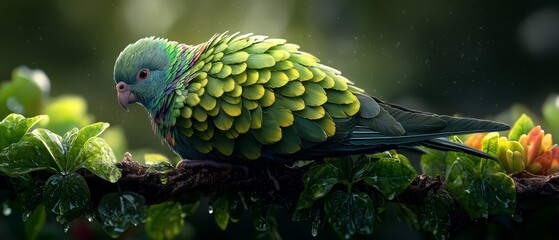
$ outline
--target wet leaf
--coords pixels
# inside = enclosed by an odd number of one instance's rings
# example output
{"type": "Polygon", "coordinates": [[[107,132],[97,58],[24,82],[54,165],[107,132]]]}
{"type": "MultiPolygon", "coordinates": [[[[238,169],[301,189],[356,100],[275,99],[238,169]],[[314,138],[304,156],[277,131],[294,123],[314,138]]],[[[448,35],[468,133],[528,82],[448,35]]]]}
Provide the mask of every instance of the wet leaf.
{"type": "Polygon", "coordinates": [[[0,153],[6,146],[7,148],[10,144],[18,142],[30,129],[40,121],[49,118],[45,115],[41,115],[34,117],[30,118],[26,118],[21,115],[17,114],[11,114],[6,117],[0,122],[0,136],[2,136],[0,139],[0,153]]]}
{"type": "MultiPolygon", "coordinates": [[[[78,131],[76,136],[72,138],[67,144],[68,151],[66,156],[68,163],[67,169],[70,171],[74,171],[81,167],[84,159],[79,159],[78,157],[81,153],[82,149],[87,149],[86,142],[92,138],[99,136],[105,129],[109,127],[108,123],[99,122],[89,125],[85,126],[78,131]]],[[[75,131],[74,129],[69,131],[75,131]]],[[[112,149],[110,152],[112,153],[112,149]]]]}
{"type": "Polygon", "coordinates": [[[392,157],[388,158],[382,158],[374,164],[371,171],[364,178],[365,183],[380,190],[387,199],[392,199],[405,190],[417,175],[417,173],[414,168],[410,165],[408,160],[402,155],[396,155],[397,158],[392,157]]]}
{"type": "Polygon", "coordinates": [[[57,221],[62,224],[67,224],[72,220],[82,215],[87,210],[90,200],[90,192],[84,178],[80,175],[76,173],[71,173],[66,175],[58,174],[49,177],[43,189],[43,202],[46,209],[57,215],[57,221]]]}
{"type": "Polygon", "coordinates": [[[449,232],[448,232],[450,225],[449,214],[454,204],[453,199],[447,191],[441,189],[435,193],[433,190],[429,191],[426,197],[423,201],[419,207],[418,221],[421,226],[421,228],[430,232],[434,235],[436,239],[449,239],[449,232]]]}
{"type": "Polygon", "coordinates": [[[106,180],[114,183],[121,177],[121,173],[116,165],[117,161],[112,150],[105,140],[97,137],[93,137],[86,141],[84,145],[76,159],[77,162],[81,162],[84,164],[78,167],[83,167],[87,169],[96,175],[106,180]]]}
{"type": "Polygon", "coordinates": [[[115,238],[119,236],[131,225],[137,225],[146,221],[148,208],[143,197],[137,193],[131,192],[125,192],[123,193],[110,193],[105,195],[101,200],[98,207],[98,211],[103,227],[108,234],[115,238]]]}
{"type": "Polygon", "coordinates": [[[372,234],[375,215],[374,204],[370,197],[364,193],[354,193],[338,191],[333,191],[332,193],[328,194],[324,201],[324,208],[327,220],[335,231],[339,238],[350,239],[355,233],[364,234],[372,234]]]}
{"type": "Polygon", "coordinates": [[[145,224],[145,229],[147,233],[151,239],[174,239],[180,232],[184,224],[184,220],[183,215],[180,204],[175,202],[169,201],[162,203],[149,206],[147,220],[145,224]]]}
{"type": "Polygon", "coordinates": [[[270,227],[269,224],[269,218],[272,207],[271,201],[264,196],[257,192],[252,192],[248,194],[250,196],[245,200],[246,206],[247,204],[247,209],[252,219],[253,225],[256,231],[268,231],[270,227]]]}
{"type": "Polygon", "coordinates": [[[316,200],[325,196],[332,188],[338,181],[338,172],[336,168],[328,162],[324,164],[320,164],[312,167],[307,171],[303,177],[304,189],[299,198],[297,205],[297,209],[309,208],[316,200]]]}
{"type": "Polygon", "coordinates": [[[13,144],[6,148],[4,152],[0,153],[0,171],[11,177],[21,176],[32,171],[47,169],[51,170],[53,172],[57,172],[58,168],[52,157],[41,143],[39,141],[40,147],[29,141],[22,141],[17,143],[13,144]]]}
{"type": "Polygon", "coordinates": [[[516,203],[516,194],[514,182],[509,176],[504,173],[499,163],[492,160],[476,158],[463,154],[455,162],[450,171],[447,181],[448,186],[451,194],[454,198],[468,213],[471,219],[486,217],[491,214],[513,215],[516,203]]]}
{"type": "Polygon", "coordinates": [[[421,160],[421,167],[424,174],[432,178],[439,176],[446,180],[449,172],[452,165],[457,157],[457,152],[448,152],[431,149],[424,148],[428,153],[422,155],[421,160]]]}
{"type": "Polygon", "coordinates": [[[148,166],[147,172],[154,172],[163,173],[161,174],[169,173],[175,170],[175,167],[170,163],[166,161],[158,161],[158,162],[147,164],[148,166]]]}

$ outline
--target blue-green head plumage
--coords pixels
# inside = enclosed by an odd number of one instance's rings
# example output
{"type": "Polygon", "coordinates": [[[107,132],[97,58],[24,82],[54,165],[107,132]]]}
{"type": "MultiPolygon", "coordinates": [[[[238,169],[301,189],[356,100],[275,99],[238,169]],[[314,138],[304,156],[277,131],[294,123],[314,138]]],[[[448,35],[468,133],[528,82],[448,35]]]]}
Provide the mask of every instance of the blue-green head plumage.
{"type": "Polygon", "coordinates": [[[128,104],[136,102],[141,104],[148,109],[148,112],[152,112],[156,107],[156,98],[162,97],[161,86],[167,82],[169,77],[167,71],[169,68],[171,60],[167,52],[170,46],[168,45],[177,45],[164,39],[158,38],[150,37],[141,39],[134,43],[127,46],[120,54],[116,61],[114,71],[114,79],[117,84],[117,90],[119,93],[119,102],[125,109],[128,104]]]}

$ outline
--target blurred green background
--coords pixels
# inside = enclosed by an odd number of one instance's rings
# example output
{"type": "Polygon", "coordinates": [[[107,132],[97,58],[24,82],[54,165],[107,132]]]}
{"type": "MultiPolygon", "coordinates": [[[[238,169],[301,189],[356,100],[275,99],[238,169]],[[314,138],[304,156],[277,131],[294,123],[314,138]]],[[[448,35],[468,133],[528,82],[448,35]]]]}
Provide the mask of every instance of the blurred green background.
{"type": "Polygon", "coordinates": [[[386,100],[422,110],[475,117],[491,117],[509,108],[514,103],[522,103],[537,113],[542,103],[550,93],[559,92],[559,4],[555,1],[408,1],[264,0],[220,1],[215,0],[193,1],[167,0],[80,1],[59,0],[55,1],[6,1],[0,9],[0,79],[8,80],[14,68],[21,65],[44,70],[51,82],[51,96],[70,94],[83,96],[87,101],[88,111],[95,121],[105,121],[124,130],[129,149],[151,149],[171,157],[172,153],[153,134],[145,111],[139,106],[132,106],[130,112],[124,112],[118,105],[112,76],[114,61],[122,49],[128,44],[146,36],[159,36],[194,45],[207,40],[215,33],[240,31],[287,39],[300,45],[302,50],[316,55],[323,63],[341,70],[346,77],[371,94],[386,100]]]}

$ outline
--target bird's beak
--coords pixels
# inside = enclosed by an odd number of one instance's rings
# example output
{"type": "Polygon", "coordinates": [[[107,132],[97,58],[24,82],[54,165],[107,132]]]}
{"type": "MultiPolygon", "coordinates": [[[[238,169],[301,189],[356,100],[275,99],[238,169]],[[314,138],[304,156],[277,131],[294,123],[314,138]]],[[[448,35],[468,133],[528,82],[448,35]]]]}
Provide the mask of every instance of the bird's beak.
{"type": "Polygon", "coordinates": [[[119,103],[124,110],[128,112],[128,105],[134,103],[136,103],[138,100],[136,96],[131,90],[131,89],[130,85],[129,85],[124,82],[119,82],[116,86],[116,87],[118,98],[119,103]]]}

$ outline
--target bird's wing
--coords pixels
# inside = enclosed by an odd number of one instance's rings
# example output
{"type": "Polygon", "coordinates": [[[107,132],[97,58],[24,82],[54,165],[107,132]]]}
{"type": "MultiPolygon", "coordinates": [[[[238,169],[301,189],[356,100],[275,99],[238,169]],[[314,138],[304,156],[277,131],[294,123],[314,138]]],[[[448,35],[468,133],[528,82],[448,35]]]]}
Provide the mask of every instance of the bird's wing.
{"type": "Polygon", "coordinates": [[[270,39],[264,36],[242,35],[222,35],[211,38],[194,67],[198,72],[196,77],[190,81],[186,87],[188,94],[184,101],[185,109],[177,120],[180,132],[188,137],[196,150],[203,153],[217,151],[224,156],[237,156],[247,159],[256,159],[261,157],[262,152],[269,154],[291,154],[323,142],[340,132],[333,119],[352,118],[360,110],[360,102],[353,93],[362,92],[336,70],[321,64],[317,58],[307,53],[299,51],[299,46],[288,43],[282,39],[270,39]]]}

